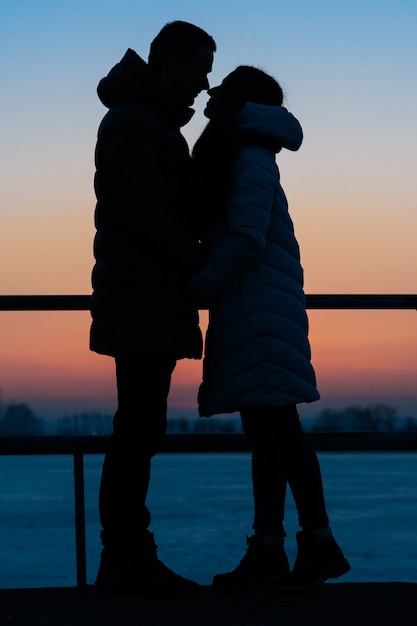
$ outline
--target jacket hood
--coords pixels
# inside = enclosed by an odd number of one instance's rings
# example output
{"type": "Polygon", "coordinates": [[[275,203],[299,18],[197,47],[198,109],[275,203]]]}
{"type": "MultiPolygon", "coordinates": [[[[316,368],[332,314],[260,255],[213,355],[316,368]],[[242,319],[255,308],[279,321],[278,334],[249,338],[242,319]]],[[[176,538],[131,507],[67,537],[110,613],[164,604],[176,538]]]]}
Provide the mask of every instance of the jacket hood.
{"type": "Polygon", "coordinates": [[[107,108],[128,100],[133,100],[148,104],[159,110],[163,111],[179,126],[185,125],[191,118],[194,113],[193,109],[181,105],[167,94],[164,85],[159,79],[149,68],[148,64],[132,49],[128,49],[121,61],[112,68],[107,76],[101,79],[97,88],[97,93],[100,100],[107,108]]]}
{"type": "Polygon", "coordinates": [[[302,143],[303,139],[303,132],[300,124],[296,118],[284,107],[280,106],[271,106],[248,102],[237,115],[237,122],[240,133],[250,136],[265,137],[268,143],[277,152],[283,147],[292,151],[298,150],[302,143]]]}

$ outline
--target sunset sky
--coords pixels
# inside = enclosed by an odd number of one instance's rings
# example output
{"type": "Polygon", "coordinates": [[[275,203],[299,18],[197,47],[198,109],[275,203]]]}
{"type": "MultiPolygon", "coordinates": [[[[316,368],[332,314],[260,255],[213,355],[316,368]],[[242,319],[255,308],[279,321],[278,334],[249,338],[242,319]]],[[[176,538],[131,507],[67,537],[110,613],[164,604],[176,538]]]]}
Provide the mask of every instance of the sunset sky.
{"type": "MultiPolygon", "coordinates": [[[[106,111],[97,98],[96,86],[130,46],[147,60],[150,42],[168,20],[181,19],[199,24],[215,38],[218,48],[210,81],[213,86],[239,64],[252,64],[276,76],[285,91],[285,105],[302,122],[305,139],[299,153],[281,152],[278,162],[301,250],[306,293],[417,294],[417,114],[417,0],[263,0],[159,1],[117,0],[2,0],[0,4],[0,71],[1,93],[0,136],[0,294],[89,294],[94,230],[93,155],[98,125],[106,111]]],[[[40,417],[95,410],[112,412],[116,406],[113,360],[88,352],[89,312],[0,312],[0,383],[3,405],[16,401],[28,403],[40,417]]],[[[385,403],[397,407],[400,415],[417,415],[417,312],[411,311],[310,311],[310,339],[322,400],[300,411],[310,417],[325,408],[355,404],[385,403]]],[[[195,407],[202,362],[182,361],[175,372],[170,401],[170,414],[195,407]]],[[[203,92],[195,102],[196,114],[183,132],[191,148],[207,122],[201,113],[208,96],[203,92]]]]}

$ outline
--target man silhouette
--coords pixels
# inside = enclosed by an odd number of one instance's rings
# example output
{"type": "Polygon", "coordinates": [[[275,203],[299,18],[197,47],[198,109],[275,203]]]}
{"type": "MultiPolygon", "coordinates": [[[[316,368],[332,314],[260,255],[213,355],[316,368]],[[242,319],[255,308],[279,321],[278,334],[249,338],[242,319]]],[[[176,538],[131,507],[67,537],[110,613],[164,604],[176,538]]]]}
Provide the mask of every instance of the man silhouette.
{"type": "Polygon", "coordinates": [[[192,595],[198,591],[198,584],[174,573],[159,560],[153,535],[149,530],[151,516],[145,503],[150,479],[151,459],[159,450],[166,430],[167,399],[173,370],[179,358],[201,358],[202,338],[198,323],[198,310],[188,291],[187,283],[202,263],[199,243],[192,227],[187,200],[187,188],[190,164],[188,147],[179,129],[191,119],[193,111],[190,107],[199,93],[209,88],[207,75],[211,71],[216,44],[210,35],[195,25],[175,20],[166,25],[152,42],[147,64],[131,48],[98,85],[98,97],[109,110],[100,124],[96,149],[95,193],[96,197],[94,254],[96,262],[92,274],[92,321],[90,337],[90,350],[115,358],[118,404],[109,448],[104,460],[100,489],[99,506],[103,549],[96,584],[97,588],[108,593],[171,596],[192,595]]]}

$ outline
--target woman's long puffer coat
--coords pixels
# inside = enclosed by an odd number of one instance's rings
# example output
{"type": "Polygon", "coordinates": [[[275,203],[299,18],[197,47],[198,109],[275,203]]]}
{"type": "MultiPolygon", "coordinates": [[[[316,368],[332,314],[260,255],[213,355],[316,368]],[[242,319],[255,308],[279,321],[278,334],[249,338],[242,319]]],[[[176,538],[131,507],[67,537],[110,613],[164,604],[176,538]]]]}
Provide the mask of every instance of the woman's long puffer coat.
{"type": "Polygon", "coordinates": [[[206,242],[214,248],[202,270],[191,280],[190,287],[195,295],[210,301],[209,325],[206,337],[202,384],[199,391],[199,411],[202,416],[238,411],[243,408],[257,406],[281,406],[292,403],[310,402],[319,399],[311,357],[300,254],[275,158],[281,146],[296,151],[301,144],[303,136],[299,122],[284,108],[248,103],[238,115],[239,129],[276,139],[276,150],[258,146],[244,147],[239,151],[233,168],[232,187],[228,200],[227,215],[219,222],[213,219],[207,226],[206,242]]]}

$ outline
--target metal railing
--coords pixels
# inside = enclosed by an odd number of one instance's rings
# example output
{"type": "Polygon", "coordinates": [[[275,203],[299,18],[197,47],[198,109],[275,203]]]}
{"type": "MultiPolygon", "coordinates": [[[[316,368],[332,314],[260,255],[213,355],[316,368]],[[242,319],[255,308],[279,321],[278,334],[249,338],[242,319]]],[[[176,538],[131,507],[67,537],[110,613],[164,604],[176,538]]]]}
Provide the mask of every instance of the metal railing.
{"type": "MultiPolygon", "coordinates": [[[[84,473],[84,454],[105,454],[110,436],[92,436],[7,437],[0,437],[0,455],[28,455],[65,454],[73,456],[74,480],[76,563],[77,587],[86,586],[86,551],[84,473]]],[[[417,431],[402,432],[349,432],[329,433],[321,432],[307,433],[317,451],[417,451],[417,431]]],[[[333,295],[306,295],[307,309],[331,309],[362,310],[366,309],[417,310],[417,295],[333,295]]],[[[195,434],[167,435],[161,452],[232,452],[250,450],[244,434],[195,434]]],[[[71,311],[90,310],[90,295],[0,295],[0,311],[71,311]]]]}
{"type": "MultiPolygon", "coordinates": [[[[363,294],[328,294],[324,295],[306,295],[306,304],[308,309],[343,309],[347,310],[360,309],[393,309],[398,310],[402,309],[417,310],[417,295],[411,294],[373,294],[369,295],[363,294]]],[[[91,296],[87,295],[0,295],[0,311],[63,311],[90,310],[91,296]]]]}
{"type": "MultiPolygon", "coordinates": [[[[105,454],[110,436],[92,436],[4,437],[0,437],[0,455],[34,455],[60,454],[73,455],[76,565],[77,587],[84,587],[87,583],[84,474],[84,454],[105,454]]],[[[307,433],[316,451],[417,451],[417,431],[405,432],[312,432],[307,433]]],[[[179,452],[183,453],[232,452],[250,451],[245,434],[212,434],[167,434],[162,448],[161,453],[179,452]]]]}

